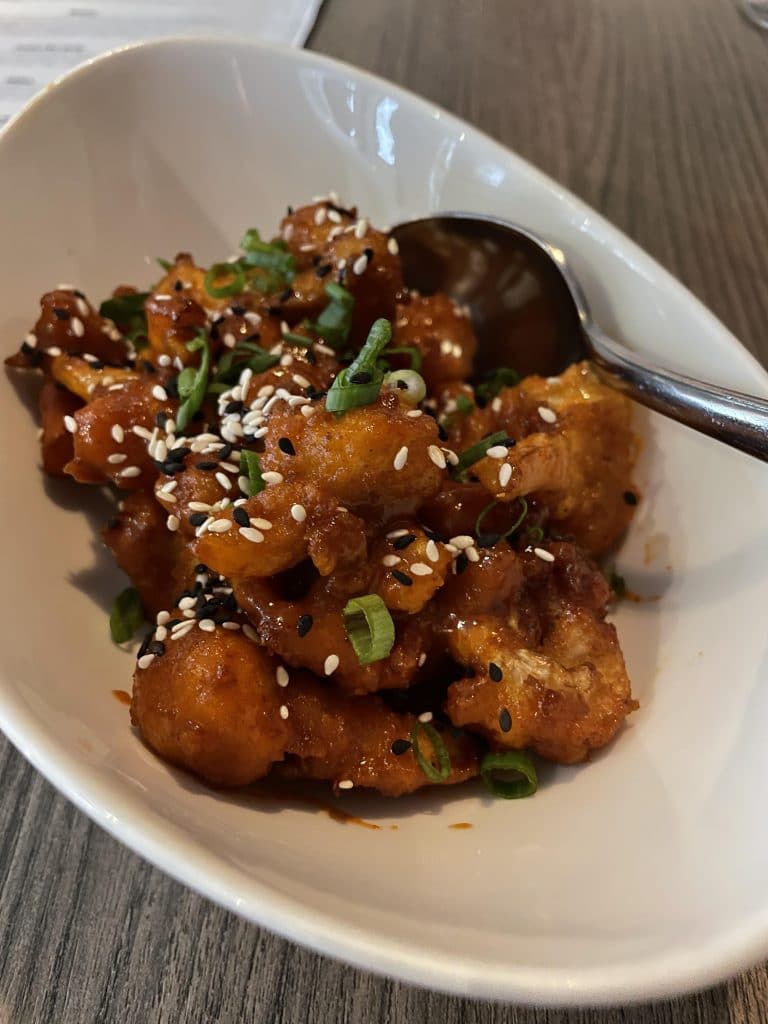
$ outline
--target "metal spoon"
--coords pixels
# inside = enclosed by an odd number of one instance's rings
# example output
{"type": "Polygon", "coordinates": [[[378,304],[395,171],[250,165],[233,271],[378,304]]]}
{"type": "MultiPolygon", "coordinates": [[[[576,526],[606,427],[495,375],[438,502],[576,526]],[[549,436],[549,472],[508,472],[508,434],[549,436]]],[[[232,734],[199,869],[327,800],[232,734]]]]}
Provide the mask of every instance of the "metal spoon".
{"type": "Polygon", "coordinates": [[[479,374],[505,364],[524,374],[556,375],[577,360],[589,358],[604,381],[641,403],[688,426],[768,462],[768,401],[731,391],[653,366],[648,360],[608,337],[593,320],[584,295],[562,251],[518,225],[487,217],[458,213],[405,222],[392,230],[400,249],[404,278],[408,286],[426,294],[439,290],[470,306],[479,341],[478,370],[479,374]]]}

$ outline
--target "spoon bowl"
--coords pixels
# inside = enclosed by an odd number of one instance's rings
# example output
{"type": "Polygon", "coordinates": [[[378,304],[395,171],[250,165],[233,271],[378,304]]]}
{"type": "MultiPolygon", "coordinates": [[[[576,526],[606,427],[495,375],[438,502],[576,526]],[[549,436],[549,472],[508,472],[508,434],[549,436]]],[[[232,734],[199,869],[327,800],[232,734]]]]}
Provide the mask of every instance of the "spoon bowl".
{"type": "Polygon", "coordinates": [[[592,319],[587,300],[562,250],[527,229],[500,219],[463,213],[447,213],[403,223],[392,230],[400,249],[404,278],[408,285],[426,294],[441,290],[470,309],[479,343],[476,369],[480,375],[500,366],[511,366],[524,376],[533,373],[549,376],[561,373],[569,364],[589,357],[603,380],[650,408],[762,460],[768,462],[768,402],[757,397],[731,391],[657,367],[606,335],[592,319]]]}

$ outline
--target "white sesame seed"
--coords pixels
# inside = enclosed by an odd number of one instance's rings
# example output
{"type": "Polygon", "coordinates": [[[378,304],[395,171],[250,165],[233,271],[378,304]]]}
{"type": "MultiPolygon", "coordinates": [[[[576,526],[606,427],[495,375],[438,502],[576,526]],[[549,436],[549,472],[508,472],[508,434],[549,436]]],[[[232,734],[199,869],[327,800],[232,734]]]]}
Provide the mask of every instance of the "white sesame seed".
{"type": "Polygon", "coordinates": [[[459,551],[464,551],[468,548],[471,548],[475,541],[473,537],[471,537],[467,534],[459,534],[459,537],[451,537],[451,542],[455,548],[459,548],[459,551]]]}
{"type": "Polygon", "coordinates": [[[160,385],[155,385],[152,389],[151,393],[153,397],[159,401],[164,402],[168,401],[168,396],[166,390],[160,385]]]}
{"type": "Polygon", "coordinates": [[[279,713],[282,720],[286,720],[289,716],[289,708],[285,705],[281,705],[279,709],[279,713]]]}
{"type": "Polygon", "coordinates": [[[432,567],[424,563],[418,562],[410,565],[410,571],[416,576],[425,576],[433,574],[433,570],[432,567]]]}
{"type": "Polygon", "coordinates": [[[314,221],[315,225],[320,226],[324,224],[326,220],[327,214],[327,210],[325,206],[320,206],[315,212],[314,217],[314,221]]]}
{"type": "Polygon", "coordinates": [[[159,439],[155,442],[154,446],[150,445],[150,453],[155,460],[163,463],[167,457],[168,451],[167,441],[159,439]]]}
{"type": "Polygon", "coordinates": [[[337,353],[331,348],[321,343],[315,343],[314,348],[315,351],[321,354],[329,356],[336,356],[337,353]]]}
{"type": "Polygon", "coordinates": [[[508,453],[508,448],[503,445],[496,445],[489,448],[486,453],[487,456],[494,459],[502,459],[506,457],[508,453]]]}
{"type": "Polygon", "coordinates": [[[309,252],[313,251],[315,247],[312,243],[305,243],[299,246],[299,252],[309,252]]]}
{"type": "MultiPolygon", "coordinates": [[[[183,611],[182,614],[186,619],[191,620],[195,620],[195,610],[190,608],[183,611]]],[[[190,623],[194,626],[194,621],[190,623]]]]}
{"type": "Polygon", "coordinates": [[[172,365],[172,360],[169,354],[161,354],[158,358],[157,362],[159,366],[164,368],[172,365]]]}
{"type": "Polygon", "coordinates": [[[196,603],[196,599],[190,596],[185,596],[178,602],[178,606],[180,610],[184,611],[190,609],[194,607],[196,603]]]}
{"type": "Polygon", "coordinates": [[[555,562],[555,556],[550,552],[545,549],[538,547],[534,547],[533,552],[537,557],[544,561],[549,562],[555,562]]]}
{"type": "Polygon", "coordinates": [[[439,552],[435,541],[430,539],[426,547],[426,554],[428,559],[433,562],[437,562],[439,559],[439,552]]]}
{"type": "Polygon", "coordinates": [[[128,466],[119,472],[118,476],[122,478],[133,478],[138,477],[141,473],[141,469],[137,466],[128,466]]]}
{"type": "Polygon", "coordinates": [[[430,459],[438,468],[445,469],[446,467],[446,460],[444,455],[440,448],[435,445],[430,445],[427,450],[427,453],[430,459]]]}
{"type": "Polygon", "coordinates": [[[153,435],[151,431],[144,427],[140,425],[135,425],[131,427],[131,432],[138,436],[147,441],[151,439],[153,435]]]}
{"type": "Polygon", "coordinates": [[[147,669],[154,659],[155,655],[150,653],[142,655],[138,660],[137,664],[139,669],[147,669]]]}
{"type": "Polygon", "coordinates": [[[290,353],[284,353],[280,358],[279,365],[283,367],[287,367],[292,365],[294,361],[294,356],[290,353]]]}
{"type": "Polygon", "coordinates": [[[125,453],[111,453],[107,458],[107,462],[112,465],[117,465],[122,463],[126,461],[128,457],[125,453]]]}
{"type": "Polygon", "coordinates": [[[459,464],[459,458],[457,454],[451,450],[446,448],[441,449],[445,455],[447,461],[451,466],[455,466],[459,464]]]}
{"type": "Polygon", "coordinates": [[[396,529],[398,530],[391,531],[386,534],[386,539],[391,540],[397,539],[404,536],[408,534],[409,531],[406,529],[396,529]]]}
{"type": "Polygon", "coordinates": [[[247,540],[253,543],[261,543],[264,539],[264,535],[259,531],[250,527],[240,527],[238,531],[240,535],[244,537],[247,540]]]}
{"type": "Polygon", "coordinates": [[[80,315],[87,318],[89,314],[89,308],[86,302],[81,298],[77,296],[76,302],[76,306],[80,315]]]}
{"type": "Polygon", "coordinates": [[[407,446],[403,446],[398,451],[393,461],[393,466],[396,471],[399,471],[403,469],[407,463],[409,450],[407,446]]]}
{"type": "Polygon", "coordinates": [[[257,313],[253,311],[247,311],[244,315],[244,319],[249,323],[257,327],[261,322],[261,316],[257,313]]]}
{"type": "Polygon", "coordinates": [[[433,713],[430,711],[428,711],[423,713],[418,716],[418,721],[422,723],[430,723],[433,719],[433,713]]]}
{"type": "Polygon", "coordinates": [[[233,524],[231,519],[220,518],[213,521],[208,527],[210,531],[218,534],[222,534],[231,530],[233,524]]]}
{"type": "Polygon", "coordinates": [[[283,482],[283,475],[275,471],[262,472],[262,478],[267,485],[276,485],[283,482]]]}
{"type": "Polygon", "coordinates": [[[199,629],[206,632],[211,632],[215,631],[215,622],[211,619],[206,618],[199,621],[198,624],[199,629]]]}
{"type": "Polygon", "coordinates": [[[472,546],[465,549],[465,553],[470,562],[477,563],[480,557],[476,547],[472,546]]]}
{"type": "Polygon", "coordinates": [[[123,443],[125,437],[123,428],[120,424],[114,423],[111,428],[111,435],[115,442],[119,444],[123,443]]]}
{"type": "Polygon", "coordinates": [[[245,636],[246,636],[254,642],[258,642],[258,635],[255,629],[247,623],[242,625],[242,630],[245,636]]]}
{"type": "Polygon", "coordinates": [[[423,414],[422,410],[416,409],[406,412],[406,416],[413,419],[421,417],[423,414]]]}
{"type": "Polygon", "coordinates": [[[500,487],[504,488],[508,485],[512,476],[512,465],[509,463],[504,463],[500,468],[498,478],[500,487]]]}
{"type": "Polygon", "coordinates": [[[158,626],[165,625],[170,619],[170,611],[164,610],[158,613],[156,617],[156,622],[158,626]]]}
{"type": "Polygon", "coordinates": [[[215,478],[222,488],[226,490],[230,490],[232,486],[232,482],[226,475],[226,474],[218,470],[215,474],[215,478]]]}
{"type": "Polygon", "coordinates": [[[248,494],[250,489],[250,481],[248,477],[244,475],[240,475],[237,482],[240,490],[243,494],[248,494]]]}
{"type": "Polygon", "coordinates": [[[289,223],[284,226],[282,233],[283,240],[287,242],[292,238],[294,227],[293,223],[289,223]]]}
{"type": "Polygon", "coordinates": [[[178,530],[180,525],[180,520],[175,514],[171,514],[167,517],[166,524],[169,531],[174,532],[178,530]]]}
{"type": "Polygon", "coordinates": [[[338,789],[348,790],[354,788],[354,784],[352,780],[348,779],[343,779],[338,784],[338,789]]]}
{"type": "Polygon", "coordinates": [[[160,301],[168,301],[173,297],[169,294],[165,293],[157,293],[154,295],[154,299],[160,301]]]}
{"type": "Polygon", "coordinates": [[[57,357],[61,356],[62,352],[61,348],[57,346],[51,346],[45,350],[46,354],[52,357],[57,357]]]}
{"type": "Polygon", "coordinates": [[[367,218],[361,218],[355,223],[353,233],[355,239],[360,240],[365,236],[368,226],[367,218]]]}
{"type": "Polygon", "coordinates": [[[543,421],[549,424],[554,424],[557,420],[556,413],[552,410],[545,406],[538,406],[538,414],[543,421]]]}
{"type": "Polygon", "coordinates": [[[364,273],[368,265],[368,257],[364,254],[363,254],[357,258],[352,265],[352,270],[354,274],[358,276],[364,273]]]}
{"type": "Polygon", "coordinates": [[[64,415],[64,423],[66,430],[72,434],[74,434],[77,432],[78,426],[76,421],[73,416],[69,415],[64,415]]]}
{"type": "Polygon", "coordinates": [[[289,682],[289,674],[286,668],[282,665],[277,667],[276,674],[276,680],[279,687],[286,687],[289,682]]]}
{"type": "Polygon", "coordinates": [[[388,238],[387,246],[388,252],[392,255],[398,255],[399,251],[399,246],[397,240],[393,237],[388,238]]]}
{"type": "Polygon", "coordinates": [[[310,387],[311,385],[309,380],[301,375],[295,373],[292,378],[295,384],[296,384],[300,387],[310,387]]]}
{"type": "Polygon", "coordinates": [[[160,489],[160,493],[167,494],[174,491],[178,485],[178,480],[173,479],[163,484],[160,489]]]}
{"type": "Polygon", "coordinates": [[[324,666],[324,674],[329,677],[338,667],[340,658],[335,654],[331,654],[325,659],[324,666]]]}
{"type": "Polygon", "coordinates": [[[299,504],[293,504],[290,510],[290,514],[295,521],[302,524],[306,519],[307,514],[303,505],[299,504]]]}
{"type": "Polygon", "coordinates": [[[231,621],[222,623],[223,628],[232,631],[236,631],[240,629],[240,623],[231,621]]]}
{"type": "MultiPolygon", "coordinates": [[[[194,629],[195,623],[193,619],[185,619],[172,629],[170,640],[176,640],[181,639],[194,629]]],[[[194,616],[194,612],[188,612],[187,615],[194,616]]]]}
{"type": "Polygon", "coordinates": [[[390,568],[398,564],[401,560],[400,556],[393,554],[386,554],[382,559],[382,565],[388,568],[390,568]]]}
{"type": "Polygon", "coordinates": [[[70,324],[73,334],[77,337],[83,337],[85,330],[82,320],[78,317],[72,317],[70,320],[70,324]]]}
{"type": "Polygon", "coordinates": [[[491,408],[494,413],[499,413],[502,408],[502,399],[497,396],[492,400],[491,404],[491,408]]]}
{"type": "Polygon", "coordinates": [[[192,511],[204,512],[208,512],[212,509],[210,504],[198,501],[190,501],[188,504],[189,509],[192,511]]]}
{"type": "Polygon", "coordinates": [[[440,350],[441,354],[446,355],[450,355],[452,351],[453,343],[448,339],[443,339],[440,344],[440,350]]]}
{"type": "Polygon", "coordinates": [[[426,652],[422,652],[419,656],[417,663],[418,667],[422,667],[425,663],[427,659],[427,655],[426,652]]]}
{"type": "Polygon", "coordinates": [[[316,410],[313,406],[309,404],[304,404],[300,409],[301,414],[307,419],[314,415],[316,410]]]}

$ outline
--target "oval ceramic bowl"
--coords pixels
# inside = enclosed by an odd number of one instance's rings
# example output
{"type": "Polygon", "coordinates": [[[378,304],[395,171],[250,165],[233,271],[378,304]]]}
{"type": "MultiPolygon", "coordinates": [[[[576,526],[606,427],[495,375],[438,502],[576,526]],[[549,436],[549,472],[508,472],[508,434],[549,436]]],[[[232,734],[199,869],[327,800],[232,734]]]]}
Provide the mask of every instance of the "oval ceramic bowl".
{"type": "MultiPolygon", "coordinates": [[[[122,582],[94,535],[107,510],[99,493],[46,482],[39,471],[33,420],[3,378],[2,529],[6,583],[1,592],[0,725],[21,752],[76,804],[119,839],[191,887],[267,928],[355,964],[439,989],[524,1002],[578,1004],[650,998],[709,983],[768,953],[768,741],[768,667],[763,611],[768,605],[768,473],[765,466],[658,417],[637,415],[645,446],[637,480],[644,496],[633,529],[617,560],[632,589],[652,600],[623,603],[616,617],[640,709],[612,747],[584,767],[544,769],[542,790],[528,802],[493,802],[474,787],[396,802],[352,793],[341,804],[382,828],[343,827],[315,809],[216,793],[169,769],[140,744],[112,690],[129,687],[133,659],[109,643],[105,609],[122,582]]],[[[232,251],[245,226],[275,226],[286,204],[334,189],[381,225],[449,208],[491,213],[529,226],[568,252],[601,325],[660,362],[765,395],[766,375],[717,320],[643,252],[559,186],[471,127],[388,83],[313,54],[229,41],[184,39],[128,49],[81,67],[31,105],[3,134],[0,149],[1,334],[4,352],[13,351],[35,317],[39,294],[60,281],[74,282],[97,300],[117,282],[148,283],[157,272],[152,259],[187,248],[206,262],[232,251]]]]}

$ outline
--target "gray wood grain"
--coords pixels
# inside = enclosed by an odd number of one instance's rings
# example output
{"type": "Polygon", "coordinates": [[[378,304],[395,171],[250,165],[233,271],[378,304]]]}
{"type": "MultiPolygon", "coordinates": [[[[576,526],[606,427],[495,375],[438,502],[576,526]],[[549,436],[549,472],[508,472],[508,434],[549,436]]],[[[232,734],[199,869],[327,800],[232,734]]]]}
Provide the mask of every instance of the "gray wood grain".
{"type": "MultiPolygon", "coordinates": [[[[690,287],[768,365],[768,40],[738,16],[735,0],[405,0],[328,0],[309,44],[402,83],[473,122],[549,172],[624,229],[690,287]]],[[[331,962],[260,931],[192,894],[116,844],[59,796],[4,741],[0,742],[0,1024],[86,1024],[118,1021],[122,1024],[272,1022],[330,1022],[406,1024],[425,1020],[464,1024],[740,1024],[768,1020],[768,969],[761,966],[718,988],[696,996],[642,1007],[580,1012],[528,1011],[428,993],[331,962]]]]}

